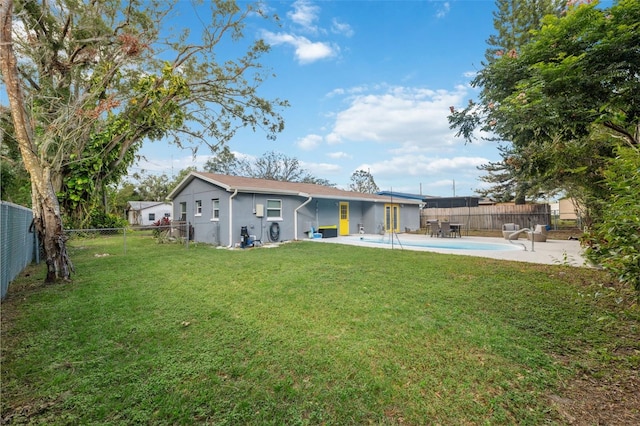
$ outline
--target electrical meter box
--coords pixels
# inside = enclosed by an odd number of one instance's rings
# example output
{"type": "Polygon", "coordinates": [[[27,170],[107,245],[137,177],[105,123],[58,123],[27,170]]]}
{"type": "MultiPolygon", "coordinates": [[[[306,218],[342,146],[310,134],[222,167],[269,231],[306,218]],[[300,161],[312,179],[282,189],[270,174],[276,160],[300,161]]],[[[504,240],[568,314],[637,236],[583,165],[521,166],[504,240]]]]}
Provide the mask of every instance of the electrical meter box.
{"type": "Polygon", "coordinates": [[[263,217],[264,215],[264,205],[262,204],[256,204],[255,209],[255,213],[256,217],[263,217]]]}

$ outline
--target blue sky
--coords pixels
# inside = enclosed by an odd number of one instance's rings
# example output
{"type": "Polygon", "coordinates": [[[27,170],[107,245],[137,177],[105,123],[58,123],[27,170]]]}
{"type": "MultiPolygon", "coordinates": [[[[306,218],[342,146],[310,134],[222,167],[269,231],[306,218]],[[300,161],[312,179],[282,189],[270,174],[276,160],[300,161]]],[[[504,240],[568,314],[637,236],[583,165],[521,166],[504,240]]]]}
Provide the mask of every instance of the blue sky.
{"type": "MultiPolygon", "coordinates": [[[[496,8],[491,0],[441,1],[321,1],[299,0],[265,3],[281,20],[280,28],[257,19],[247,26],[246,37],[263,37],[273,48],[261,61],[277,75],[263,85],[262,96],[287,99],[292,106],[282,112],[286,122],[285,129],[274,141],[268,141],[263,133],[241,132],[228,146],[238,156],[259,157],[267,151],[276,151],[297,158],[312,175],[326,179],[346,189],[355,170],[362,169],[370,171],[380,189],[440,196],[452,196],[455,187],[455,195],[472,195],[481,184],[477,178],[481,173],[476,166],[500,159],[495,142],[476,142],[468,145],[448,128],[447,116],[450,106],[461,106],[478,93],[468,85],[484,57],[487,37],[494,32],[492,11],[496,8]]],[[[190,151],[182,151],[163,142],[145,143],[141,153],[146,157],[130,170],[173,175],[187,166],[201,167],[208,158],[207,147],[201,147],[194,161],[190,151]]],[[[180,2],[181,11],[187,18],[193,7],[187,0],[180,2]]]]}
{"type": "MultiPolygon", "coordinates": [[[[469,84],[475,72],[480,69],[488,38],[493,32],[494,0],[400,0],[396,1],[356,0],[316,1],[312,0],[280,1],[266,0],[269,11],[280,16],[280,26],[256,17],[248,19],[245,34],[249,39],[264,38],[273,48],[260,61],[276,75],[265,82],[260,92],[263,97],[287,99],[292,106],[282,111],[286,129],[272,142],[262,132],[241,131],[228,145],[237,156],[258,157],[269,151],[277,151],[298,159],[311,174],[347,189],[353,172],[360,169],[369,170],[380,189],[440,196],[446,196],[455,195],[472,195],[480,185],[478,165],[499,160],[496,143],[479,141],[467,145],[448,128],[447,116],[450,106],[460,107],[478,94],[469,84]]],[[[209,157],[208,147],[201,146],[194,160],[191,150],[181,150],[165,142],[145,142],[140,153],[145,157],[130,169],[131,174],[144,170],[148,173],[174,175],[188,166],[202,167],[209,157]]],[[[189,25],[195,33],[201,22],[193,17],[194,7],[190,0],[180,0],[175,25],[189,25]]],[[[8,105],[4,89],[0,101],[8,105]]]]}

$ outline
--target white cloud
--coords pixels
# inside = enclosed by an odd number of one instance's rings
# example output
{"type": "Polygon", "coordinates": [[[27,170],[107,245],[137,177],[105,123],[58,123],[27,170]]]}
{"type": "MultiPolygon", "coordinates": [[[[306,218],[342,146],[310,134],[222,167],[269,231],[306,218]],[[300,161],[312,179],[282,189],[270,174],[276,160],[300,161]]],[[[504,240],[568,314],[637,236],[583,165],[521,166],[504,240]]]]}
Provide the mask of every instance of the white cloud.
{"type": "Polygon", "coordinates": [[[292,4],[293,11],[288,12],[287,15],[294,23],[302,27],[306,30],[314,33],[317,32],[317,28],[314,23],[317,21],[320,8],[307,0],[298,0],[292,4]]]}
{"type": "Polygon", "coordinates": [[[438,5],[440,6],[437,8],[436,15],[437,18],[443,18],[447,15],[450,10],[450,3],[448,2],[444,2],[438,5]]]}
{"type": "Polygon", "coordinates": [[[284,33],[273,33],[268,31],[264,31],[263,36],[266,42],[273,45],[287,44],[295,47],[295,55],[299,63],[304,64],[315,62],[315,61],[336,56],[339,50],[339,48],[328,43],[322,42],[313,42],[305,37],[284,33]]]}
{"type": "Polygon", "coordinates": [[[325,138],[329,144],[349,142],[370,142],[403,144],[424,149],[435,146],[439,147],[455,143],[447,118],[450,105],[460,105],[468,90],[460,85],[455,91],[436,90],[396,86],[398,87],[386,87],[382,93],[370,93],[353,96],[347,108],[335,114],[335,121],[330,133],[325,138]]]}
{"type": "Polygon", "coordinates": [[[319,163],[305,162],[301,162],[301,165],[313,175],[319,177],[329,175],[338,175],[342,172],[342,168],[338,165],[329,163],[319,163]]]}
{"type": "MultiPolygon", "coordinates": [[[[336,43],[324,40],[315,41],[300,34],[311,35],[315,36],[320,35],[326,36],[330,32],[318,24],[320,13],[320,7],[308,0],[297,0],[292,5],[292,10],[288,12],[287,16],[293,23],[286,32],[276,33],[264,30],[263,37],[267,43],[274,45],[289,45],[294,47],[297,60],[300,64],[308,64],[323,59],[335,57],[340,53],[340,48],[336,43]]],[[[331,33],[340,34],[350,37],[355,33],[349,24],[333,18],[331,22],[331,33]]]]}
{"type": "Polygon", "coordinates": [[[333,159],[351,159],[352,157],[353,156],[345,152],[339,151],[336,152],[328,153],[327,156],[333,159]]]}
{"type": "Polygon", "coordinates": [[[359,165],[356,169],[368,169],[381,189],[392,190],[400,192],[419,193],[431,195],[452,195],[455,179],[456,195],[471,195],[479,185],[477,178],[478,174],[477,165],[486,164],[489,160],[482,157],[473,157],[455,156],[451,158],[445,158],[422,155],[405,155],[403,156],[392,156],[384,161],[363,163],[359,165]]]}
{"type": "Polygon", "coordinates": [[[465,157],[461,156],[450,158],[445,158],[431,157],[424,155],[405,155],[403,156],[396,156],[389,159],[359,166],[368,168],[375,177],[382,177],[402,175],[421,177],[437,176],[442,174],[456,176],[477,176],[477,166],[487,163],[489,160],[482,157],[465,157]]]}
{"type": "Polygon", "coordinates": [[[309,151],[314,149],[321,145],[323,138],[322,136],[314,134],[310,134],[305,136],[297,141],[296,145],[301,149],[309,151]]]}
{"type": "Polygon", "coordinates": [[[333,133],[329,133],[325,138],[326,142],[330,145],[333,145],[342,143],[342,141],[339,134],[333,133]]]}
{"type": "Polygon", "coordinates": [[[346,36],[347,37],[351,37],[354,35],[354,31],[351,26],[347,23],[341,22],[336,18],[333,18],[332,21],[331,31],[336,34],[342,34],[346,36]]]}
{"type": "Polygon", "coordinates": [[[356,86],[348,88],[336,88],[329,92],[324,96],[327,98],[331,98],[346,95],[354,95],[363,93],[367,92],[371,90],[366,84],[361,86],[356,86]]]}

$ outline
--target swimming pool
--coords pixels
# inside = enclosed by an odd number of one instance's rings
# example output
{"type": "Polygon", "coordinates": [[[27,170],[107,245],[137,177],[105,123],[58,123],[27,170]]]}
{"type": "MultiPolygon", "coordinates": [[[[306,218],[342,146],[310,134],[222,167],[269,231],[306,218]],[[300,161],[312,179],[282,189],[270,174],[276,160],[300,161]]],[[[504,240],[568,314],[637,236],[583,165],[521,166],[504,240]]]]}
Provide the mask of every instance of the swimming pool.
{"type": "Polygon", "coordinates": [[[435,238],[429,237],[417,239],[411,238],[394,237],[393,240],[387,235],[378,237],[374,236],[347,237],[355,243],[360,243],[364,245],[384,245],[389,246],[394,245],[399,247],[406,247],[458,251],[462,250],[473,251],[522,251],[524,247],[512,244],[493,243],[474,241],[463,238],[435,238]]]}

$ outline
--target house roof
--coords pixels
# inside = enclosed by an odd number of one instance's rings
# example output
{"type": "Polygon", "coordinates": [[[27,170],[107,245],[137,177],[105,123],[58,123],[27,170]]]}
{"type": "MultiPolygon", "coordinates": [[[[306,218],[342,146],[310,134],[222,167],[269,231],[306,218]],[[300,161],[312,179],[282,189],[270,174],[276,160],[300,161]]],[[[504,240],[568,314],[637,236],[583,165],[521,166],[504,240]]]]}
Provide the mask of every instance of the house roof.
{"type": "MultiPolygon", "coordinates": [[[[307,183],[287,182],[210,173],[200,172],[192,172],[187,176],[169,194],[168,199],[172,199],[184,189],[192,180],[197,178],[223,188],[229,192],[256,193],[261,193],[279,195],[292,195],[317,198],[374,202],[383,203],[388,203],[392,201],[390,197],[386,196],[348,191],[343,190],[332,187],[307,183]]],[[[419,204],[419,202],[412,200],[403,200],[403,203],[410,204],[419,204]]]]}
{"type": "Polygon", "coordinates": [[[150,201],[128,201],[129,210],[142,210],[160,205],[169,204],[171,204],[166,202],[150,201]]]}

